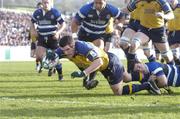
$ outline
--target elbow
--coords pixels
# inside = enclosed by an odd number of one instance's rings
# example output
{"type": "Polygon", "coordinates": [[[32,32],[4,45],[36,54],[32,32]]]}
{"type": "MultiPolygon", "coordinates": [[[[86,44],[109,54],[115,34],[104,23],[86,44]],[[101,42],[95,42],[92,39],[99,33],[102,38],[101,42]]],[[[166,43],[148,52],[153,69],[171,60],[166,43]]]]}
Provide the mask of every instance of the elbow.
{"type": "Polygon", "coordinates": [[[174,14],[172,12],[170,15],[170,20],[175,18],[174,14]]]}
{"type": "Polygon", "coordinates": [[[99,64],[98,62],[99,66],[99,67],[103,65],[103,61],[102,58],[99,58],[99,64]]]}
{"type": "Polygon", "coordinates": [[[167,15],[166,19],[169,20],[171,20],[175,18],[174,15],[174,14],[175,13],[171,12],[167,15]]]}

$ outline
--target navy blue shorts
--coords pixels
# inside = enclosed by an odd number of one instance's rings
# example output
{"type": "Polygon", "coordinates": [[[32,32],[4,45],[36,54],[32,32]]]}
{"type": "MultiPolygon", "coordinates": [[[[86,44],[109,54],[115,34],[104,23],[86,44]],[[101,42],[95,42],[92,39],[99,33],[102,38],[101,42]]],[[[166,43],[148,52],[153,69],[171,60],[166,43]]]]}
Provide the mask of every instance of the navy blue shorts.
{"type": "Polygon", "coordinates": [[[152,29],[144,27],[145,26],[140,25],[139,28],[139,30],[138,31],[143,33],[146,34],[149,38],[150,39],[151,39],[153,43],[166,43],[167,41],[166,32],[164,27],[156,28],[152,28],[152,29]]]}
{"type": "Polygon", "coordinates": [[[168,39],[169,45],[180,44],[180,30],[178,31],[176,31],[172,32],[174,31],[169,32],[168,37],[168,39]]]}
{"type": "Polygon", "coordinates": [[[45,48],[54,50],[58,48],[58,40],[56,40],[52,38],[54,36],[43,36],[39,35],[38,40],[37,46],[41,46],[45,48]]]}
{"type": "Polygon", "coordinates": [[[78,39],[82,41],[91,42],[96,41],[94,40],[100,39],[104,40],[106,36],[104,35],[106,34],[94,34],[88,33],[82,29],[80,29],[80,31],[78,33],[78,39]]]}
{"type": "Polygon", "coordinates": [[[140,21],[138,20],[130,19],[129,23],[127,27],[128,28],[129,28],[137,32],[139,29],[140,21]]]}
{"type": "Polygon", "coordinates": [[[109,65],[108,66],[105,70],[101,71],[101,72],[103,75],[107,80],[110,85],[118,84],[121,80],[124,80],[122,79],[123,75],[124,70],[125,72],[123,64],[121,62],[115,54],[111,53],[108,52],[109,61],[109,65]]]}
{"type": "Polygon", "coordinates": [[[104,35],[104,40],[103,38],[104,42],[112,42],[112,39],[113,33],[109,33],[104,35]]]}

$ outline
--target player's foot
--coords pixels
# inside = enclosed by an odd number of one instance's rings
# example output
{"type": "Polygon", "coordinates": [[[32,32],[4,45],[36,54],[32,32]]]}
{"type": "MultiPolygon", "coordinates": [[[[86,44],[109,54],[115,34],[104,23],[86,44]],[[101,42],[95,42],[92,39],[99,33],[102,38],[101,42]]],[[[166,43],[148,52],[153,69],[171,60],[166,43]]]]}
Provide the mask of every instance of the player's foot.
{"type": "Polygon", "coordinates": [[[64,80],[63,77],[63,75],[62,74],[58,74],[58,80],[60,81],[64,80]]]}
{"type": "Polygon", "coordinates": [[[95,79],[86,81],[86,84],[83,86],[88,90],[95,88],[98,84],[99,83],[98,80],[93,80],[95,79]]]}
{"type": "Polygon", "coordinates": [[[173,94],[174,93],[169,86],[163,88],[167,91],[168,94],[173,94]]]}
{"type": "Polygon", "coordinates": [[[160,95],[161,94],[160,90],[157,86],[155,82],[152,80],[151,80],[146,83],[148,83],[150,87],[149,92],[152,94],[160,95]]]}
{"type": "Polygon", "coordinates": [[[52,72],[53,74],[52,69],[49,69],[48,71],[48,75],[49,77],[52,76],[52,72]]]}
{"type": "Polygon", "coordinates": [[[40,73],[42,72],[42,68],[41,64],[38,64],[36,67],[37,72],[40,73]]]}

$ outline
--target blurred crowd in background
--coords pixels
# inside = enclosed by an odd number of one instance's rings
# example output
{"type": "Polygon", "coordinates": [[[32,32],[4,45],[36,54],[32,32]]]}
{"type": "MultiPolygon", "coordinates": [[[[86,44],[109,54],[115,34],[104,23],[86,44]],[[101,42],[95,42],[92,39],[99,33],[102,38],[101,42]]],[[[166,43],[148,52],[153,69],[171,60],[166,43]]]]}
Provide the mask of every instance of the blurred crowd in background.
{"type": "MultiPolygon", "coordinates": [[[[1,28],[0,35],[0,46],[30,46],[31,42],[29,34],[30,24],[31,14],[29,13],[19,13],[12,11],[0,10],[0,30],[1,28]]],[[[62,34],[62,35],[66,34],[70,34],[71,32],[71,30],[70,25],[72,16],[66,15],[64,15],[64,19],[65,19],[67,25],[66,28],[62,34]]],[[[117,44],[119,37],[119,31],[115,30],[114,33],[113,41],[114,47],[118,47],[117,44]]]]}
{"type": "Polygon", "coordinates": [[[9,46],[25,46],[30,45],[29,34],[29,26],[30,14],[22,13],[17,13],[10,11],[0,11],[0,30],[1,28],[0,37],[0,45],[9,46]]]}

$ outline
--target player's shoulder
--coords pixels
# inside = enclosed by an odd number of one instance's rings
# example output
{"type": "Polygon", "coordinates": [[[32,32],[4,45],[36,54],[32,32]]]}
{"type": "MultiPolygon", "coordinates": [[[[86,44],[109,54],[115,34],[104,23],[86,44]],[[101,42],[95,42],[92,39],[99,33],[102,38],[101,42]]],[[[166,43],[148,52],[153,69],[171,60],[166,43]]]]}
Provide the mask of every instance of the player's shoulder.
{"type": "Polygon", "coordinates": [[[37,8],[34,12],[35,15],[42,13],[42,9],[40,7],[38,10],[37,8]]]}
{"type": "Polygon", "coordinates": [[[150,69],[154,69],[158,68],[162,66],[162,64],[158,62],[147,62],[149,63],[145,63],[150,69]]]}
{"type": "Polygon", "coordinates": [[[117,7],[111,4],[107,3],[106,7],[109,9],[112,9],[117,8],[117,7]]]}
{"type": "Polygon", "coordinates": [[[75,44],[76,47],[83,50],[83,48],[89,47],[93,48],[92,44],[88,42],[82,41],[76,41],[75,44]]]}
{"type": "Polygon", "coordinates": [[[88,3],[82,6],[81,9],[82,10],[87,11],[94,8],[92,7],[94,6],[93,2],[90,3],[88,3]]]}
{"type": "Polygon", "coordinates": [[[94,48],[92,44],[84,41],[76,41],[75,44],[75,49],[78,53],[82,54],[81,53],[85,54],[84,53],[88,52],[92,49],[94,48]]]}

